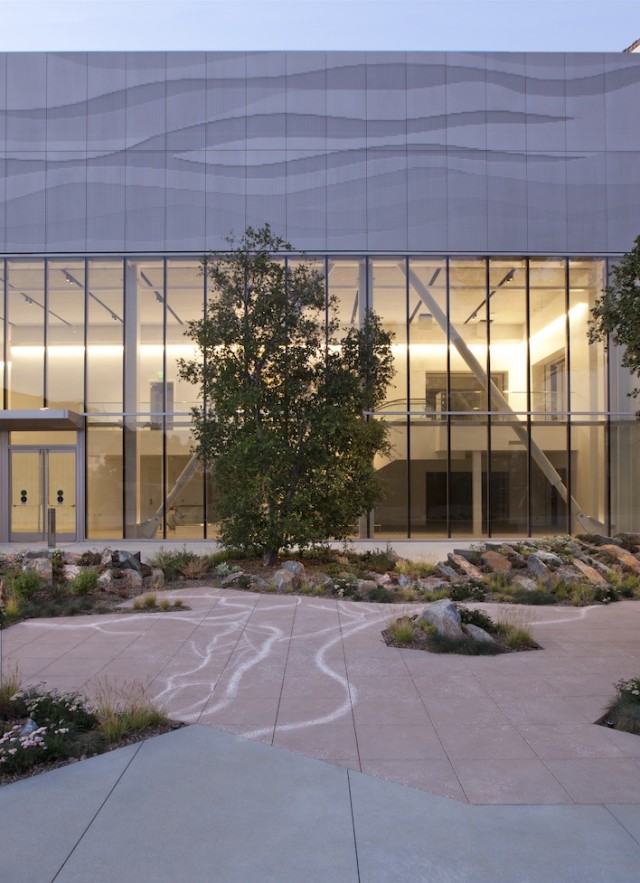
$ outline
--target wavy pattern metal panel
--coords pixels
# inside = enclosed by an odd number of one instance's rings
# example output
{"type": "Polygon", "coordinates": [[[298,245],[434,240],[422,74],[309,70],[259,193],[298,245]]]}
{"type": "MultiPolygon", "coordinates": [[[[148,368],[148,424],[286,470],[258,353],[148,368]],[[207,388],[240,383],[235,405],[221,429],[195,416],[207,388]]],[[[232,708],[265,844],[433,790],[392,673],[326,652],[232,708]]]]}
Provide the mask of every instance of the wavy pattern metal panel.
{"type": "Polygon", "coordinates": [[[386,53],[329,52],[253,53],[158,53],[11,53],[0,56],[0,245],[7,251],[195,251],[224,247],[225,235],[267,221],[296,246],[310,251],[543,252],[614,252],[626,250],[637,234],[640,176],[636,114],[640,103],[640,57],[622,54],[386,53]]]}

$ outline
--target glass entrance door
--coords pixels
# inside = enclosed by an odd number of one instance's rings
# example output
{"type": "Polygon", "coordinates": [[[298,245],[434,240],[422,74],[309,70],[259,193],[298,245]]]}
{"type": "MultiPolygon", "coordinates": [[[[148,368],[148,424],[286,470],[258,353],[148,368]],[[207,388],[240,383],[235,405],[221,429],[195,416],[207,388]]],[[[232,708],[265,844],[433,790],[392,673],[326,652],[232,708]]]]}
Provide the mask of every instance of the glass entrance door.
{"type": "Polygon", "coordinates": [[[27,541],[40,541],[47,538],[48,508],[56,511],[56,535],[59,540],[72,541],[76,539],[76,449],[52,448],[22,449],[12,448],[10,456],[11,496],[10,525],[10,537],[12,542],[27,541]]]}

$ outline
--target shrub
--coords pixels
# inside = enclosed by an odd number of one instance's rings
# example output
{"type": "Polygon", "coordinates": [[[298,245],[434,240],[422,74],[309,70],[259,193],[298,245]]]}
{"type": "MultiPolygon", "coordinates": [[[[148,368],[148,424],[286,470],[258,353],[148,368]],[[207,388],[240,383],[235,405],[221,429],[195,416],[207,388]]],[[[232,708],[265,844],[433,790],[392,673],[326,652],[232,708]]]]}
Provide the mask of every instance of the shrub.
{"type": "Polygon", "coordinates": [[[94,700],[93,706],[100,731],[108,743],[117,741],[129,733],[137,732],[149,726],[164,723],[167,719],[167,714],[146,696],[144,685],[134,681],[124,683],[117,688],[106,679],[100,679],[95,682],[93,690],[94,700]]]}
{"type": "Polygon", "coordinates": [[[84,569],[80,571],[70,583],[69,588],[72,592],[78,595],[88,595],[96,589],[98,584],[98,574],[93,570],[84,569]]]}
{"type": "Polygon", "coordinates": [[[178,609],[184,607],[184,603],[182,599],[176,599],[173,603],[174,608],[178,609]]]}
{"type": "Polygon", "coordinates": [[[142,599],[142,604],[143,608],[150,609],[155,608],[157,603],[157,597],[155,593],[147,593],[142,599]]]}
{"type": "Polygon", "coordinates": [[[407,645],[412,644],[414,637],[414,625],[412,620],[406,617],[403,617],[389,624],[389,632],[395,642],[400,644],[407,645]]]}
{"type": "Polygon", "coordinates": [[[167,580],[175,580],[180,576],[184,576],[184,569],[190,564],[197,560],[197,556],[183,547],[183,550],[167,550],[161,549],[149,562],[150,566],[160,568],[163,572],[167,580]]]}
{"type": "Polygon", "coordinates": [[[604,718],[617,729],[640,735],[640,677],[619,681],[616,685],[617,695],[607,708],[604,718]]]}
{"type": "Polygon", "coordinates": [[[166,611],[170,609],[170,602],[165,598],[159,603],[159,607],[161,611],[166,611]]]}
{"type": "Polygon", "coordinates": [[[27,569],[10,572],[5,579],[5,584],[15,599],[19,601],[26,601],[30,599],[45,588],[45,581],[35,570],[27,569]]]}
{"type": "Polygon", "coordinates": [[[554,595],[539,589],[529,591],[525,589],[516,589],[510,599],[512,603],[526,605],[552,605],[557,603],[557,599],[554,595]]]}
{"type": "Polygon", "coordinates": [[[432,652],[439,653],[452,653],[464,655],[496,655],[502,652],[502,648],[498,644],[475,640],[469,636],[455,637],[446,636],[435,631],[428,634],[428,647],[432,652]]]}
{"type": "Polygon", "coordinates": [[[395,568],[396,572],[400,573],[414,579],[429,577],[437,573],[437,569],[435,565],[429,562],[423,561],[414,561],[403,559],[396,564],[395,568]]]}
{"type": "Polygon", "coordinates": [[[489,616],[478,610],[474,610],[460,606],[457,608],[463,624],[471,624],[483,629],[491,634],[496,633],[496,624],[489,616]]]}
{"type": "Polygon", "coordinates": [[[367,600],[371,602],[384,603],[392,603],[394,599],[394,593],[382,586],[375,586],[377,587],[370,589],[367,595],[367,600]]]}
{"type": "Polygon", "coordinates": [[[484,601],[486,598],[486,590],[484,585],[474,582],[454,584],[449,591],[449,597],[454,601],[484,601]]]}

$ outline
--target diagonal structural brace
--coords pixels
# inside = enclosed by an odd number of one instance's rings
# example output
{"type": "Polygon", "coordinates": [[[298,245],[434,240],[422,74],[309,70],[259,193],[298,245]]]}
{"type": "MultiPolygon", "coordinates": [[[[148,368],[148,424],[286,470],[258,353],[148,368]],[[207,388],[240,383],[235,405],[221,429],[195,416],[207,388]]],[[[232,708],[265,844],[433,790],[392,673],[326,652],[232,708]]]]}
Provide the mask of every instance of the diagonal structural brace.
{"type": "Polygon", "coordinates": [[[569,493],[559,474],[544,452],[529,435],[525,426],[522,426],[510,405],[473,354],[453,324],[449,323],[446,315],[414,270],[410,270],[409,275],[411,284],[444,333],[449,335],[449,339],[485,391],[489,392],[491,402],[497,411],[513,414],[515,419],[511,427],[525,447],[530,444],[531,456],[546,478],[564,502],[568,503],[580,526],[586,532],[597,532],[602,528],[601,524],[583,512],[577,501],[569,493]]]}

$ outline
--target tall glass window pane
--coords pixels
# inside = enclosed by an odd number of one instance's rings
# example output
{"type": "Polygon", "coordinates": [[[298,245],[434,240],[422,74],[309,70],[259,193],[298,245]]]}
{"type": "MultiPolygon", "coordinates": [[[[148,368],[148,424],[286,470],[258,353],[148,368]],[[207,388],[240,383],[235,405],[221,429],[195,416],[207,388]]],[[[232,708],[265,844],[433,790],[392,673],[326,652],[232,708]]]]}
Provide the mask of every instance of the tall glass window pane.
{"type": "Polygon", "coordinates": [[[377,458],[376,467],[384,488],[384,495],[373,516],[373,533],[382,537],[406,536],[408,525],[407,472],[407,340],[406,329],[407,325],[406,302],[407,281],[405,260],[399,259],[376,259],[370,261],[369,302],[371,308],[380,318],[384,329],[393,334],[392,351],[395,374],[387,390],[386,399],[379,417],[385,420],[389,427],[390,454],[377,458]]]}
{"type": "Polygon", "coordinates": [[[531,507],[533,535],[541,535],[567,531],[567,496],[569,483],[567,449],[568,366],[567,359],[566,265],[563,259],[536,259],[530,261],[530,373],[532,416],[531,507]]]}
{"type": "MultiPolygon", "coordinates": [[[[610,512],[610,529],[612,534],[622,531],[636,530],[640,519],[640,483],[630,481],[628,476],[637,475],[640,468],[640,424],[634,415],[638,409],[638,400],[628,395],[636,385],[636,380],[621,363],[623,352],[622,348],[611,345],[608,350],[609,398],[609,409],[611,413],[609,432],[609,455],[610,471],[609,482],[611,507],[610,512]]],[[[608,271],[610,273],[615,262],[609,262],[608,271]]]]}
{"type": "Polygon", "coordinates": [[[87,426],[87,473],[86,503],[87,537],[91,539],[114,538],[123,538],[123,469],[122,446],[122,427],[105,423],[93,423],[87,426]]]}
{"type": "Polygon", "coordinates": [[[204,523],[203,474],[200,465],[195,461],[192,453],[193,439],[190,429],[190,424],[176,419],[167,431],[166,441],[167,459],[167,494],[166,517],[166,538],[171,539],[204,539],[204,523]]]}
{"type": "Polygon", "coordinates": [[[190,359],[198,357],[196,347],[186,335],[188,322],[203,318],[205,282],[202,274],[200,260],[167,260],[166,378],[167,389],[166,394],[167,412],[186,415],[198,402],[198,389],[193,385],[178,378],[177,363],[178,358],[190,359]]]}
{"type": "Polygon", "coordinates": [[[4,312],[5,308],[4,303],[4,293],[6,281],[6,265],[4,261],[0,260],[0,302],[2,305],[0,309],[0,388],[3,392],[0,396],[0,407],[6,407],[6,403],[4,400],[4,387],[5,373],[4,350],[5,317],[4,312]]]}
{"type": "Polygon", "coordinates": [[[448,485],[447,462],[448,439],[447,418],[442,414],[448,410],[447,342],[447,273],[444,259],[411,258],[409,264],[409,301],[408,324],[409,355],[410,465],[410,524],[412,537],[447,535],[447,493],[448,485]]]}
{"type": "Polygon", "coordinates": [[[492,535],[526,535],[528,531],[527,434],[527,331],[526,308],[526,265],[524,259],[500,258],[490,260],[489,291],[490,366],[491,378],[498,392],[492,391],[491,408],[491,464],[489,480],[489,499],[492,535]]]}
{"type": "Polygon", "coordinates": [[[123,327],[124,317],[123,290],[123,262],[119,260],[94,260],[88,262],[87,292],[87,388],[86,395],[88,412],[99,413],[123,412],[123,327]]]}
{"type": "MultiPolygon", "coordinates": [[[[330,258],[328,262],[327,282],[330,318],[336,318],[339,326],[336,335],[338,340],[353,326],[357,326],[366,308],[367,289],[366,260],[357,258],[341,259],[330,258]]],[[[367,537],[367,518],[361,518],[359,524],[354,526],[354,536],[367,537]]]]}
{"type": "Polygon", "coordinates": [[[578,259],[569,262],[569,324],[570,370],[571,448],[571,487],[572,495],[585,518],[572,511],[571,529],[576,532],[594,530],[603,533],[607,531],[606,496],[606,443],[603,413],[606,409],[606,392],[605,353],[602,344],[589,345],[587,334],[590,311],[605,286],[605,264],[604,260],[578,259]]]}
{"type": "Polygon", "coordinates": [[[44,261],[7,261],[7,340],[8,362],[7,368],[8,407],[15,409],[38,409],[44,406],[44,335],[45,313],[44,261]]]}
{"type": "Polygon", "coordinates": [[[165,529],[167,538],[203,538],[205,520],[203,475],[201,469],[192,459],[193,438],[190,431],[189,412],[198,402],[198,388],[178,378],[177,363],[179,358],[190,359],[198,357],[197,349],[186,335],[188,322],[203,318],[205,282],[199,260],[167,260],[166,371],[166,491],[168,498],[165,529]]]}
{"type": "Polygon", "coordinates": [[[449,514],[452,536],[477,536],[487,531],[487,415],[482,413],[488,411],[487,378],[487,327],[490,316],[488,297],[486,260],[481,259],[457,259],[450,262],[449,278],[450,282],[450,349],[449,408],[451,412],[450,435],[449,514]]]}
{"type": "Polygon", "coordinates": [[[48,261],[47,266],[48,279],[47,350],[47,407],[84,411],[84,306],[85,270],[84,261],[66,260],[62,261],[48,261]]]}
{"type": "Polygon", "coordinates": [[[144,260],[127,260],[125,267],[124,314],[124,428],[125,508],[125,536],[130,537],[153,537],[160,528],[163,510],[163,416],[164,354],[163,349],[164,327],[164,270],[162,261],[144,260]]]}

